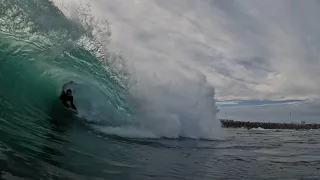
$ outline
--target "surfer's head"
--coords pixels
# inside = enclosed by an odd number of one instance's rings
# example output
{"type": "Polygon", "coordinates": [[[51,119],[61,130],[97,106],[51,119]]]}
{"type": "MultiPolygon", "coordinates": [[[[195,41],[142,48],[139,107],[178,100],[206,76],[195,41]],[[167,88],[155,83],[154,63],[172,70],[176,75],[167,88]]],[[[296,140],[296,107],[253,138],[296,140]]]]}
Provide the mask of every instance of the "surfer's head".
{"type": "Polygon", "coordinates": [[[66,92],[67,95],[70,96],[72,95],[72,90],[70,89],[69,88],[66,92]]]}

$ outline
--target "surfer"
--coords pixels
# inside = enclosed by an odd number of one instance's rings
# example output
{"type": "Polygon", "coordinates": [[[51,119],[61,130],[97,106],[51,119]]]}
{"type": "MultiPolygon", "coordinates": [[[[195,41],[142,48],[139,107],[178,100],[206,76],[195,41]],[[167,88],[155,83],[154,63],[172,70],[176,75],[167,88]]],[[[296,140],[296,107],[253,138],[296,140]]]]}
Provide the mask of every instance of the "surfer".
{"type": "Polygon", "coordinates": [[[63,85],[62,91],[60,97],[60,99],[65,107],[68,108],[71,106],[71,108],[77,111],[77,109],[73,102],[72,90],[70,89],[69,89],[65,92],[64,90],[66,85],[69,84],[73,83],[73,81],[70,81],[70,82],[63,85]],[[68,103],[69,101],[69,105],[68,103]]]}

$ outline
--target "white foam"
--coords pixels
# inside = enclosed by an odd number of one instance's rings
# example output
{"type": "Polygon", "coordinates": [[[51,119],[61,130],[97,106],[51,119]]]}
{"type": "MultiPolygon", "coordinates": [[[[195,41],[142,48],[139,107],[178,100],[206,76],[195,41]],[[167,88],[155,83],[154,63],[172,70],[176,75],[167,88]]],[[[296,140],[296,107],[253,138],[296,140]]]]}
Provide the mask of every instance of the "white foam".
{"type": "Polygon", "coordinates": [[[108,135],[115,135],[123,137],[136,138],[153,138],[151,139],[160,138],[157,136],[153,133],[147,130],[137,127],[132,126],[124,127],[109,127],[97,126],[93,126],[94,128],[95,129],[99,131],[108,135]]]}
{"type": "Polygon", "coordinates": [[[250,130],[266,130],[263,128],[259,127],[257,128],[253,128],[250,130]]]}
{"type": "Polygon", "coordinates": [[[222,133],[220,123],[216,117],[217,110],[215,105],[214,96],[214,88],[207,83],[205,76],[198,72],[196,72],[191,69],[187,69],[188,73],[188,77],[185,77],[180,74],[181,73],[163,70],[168,73],[164,74],[160,73],[159,77],[155,76],[155,71],[152,76],[144,73],[139,76],[137,75],[136,79],[129,89],[130,91],[131,98],[130,102],[135,109],[141,126],[153,132],[160,137],[166,137],[170,136],[175,137],[185,137],[197,139],[221,139],[222,133]]]}

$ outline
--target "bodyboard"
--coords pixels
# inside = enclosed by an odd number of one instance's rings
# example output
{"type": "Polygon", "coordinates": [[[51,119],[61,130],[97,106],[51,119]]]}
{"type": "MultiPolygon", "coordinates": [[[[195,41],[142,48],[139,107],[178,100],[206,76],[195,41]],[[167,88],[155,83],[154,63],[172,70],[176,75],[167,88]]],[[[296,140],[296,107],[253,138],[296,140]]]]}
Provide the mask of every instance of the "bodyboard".
{"type": "Polygon", "coordinates": [[[69,108],[65,107],[64,107],[66,110],[71,112],[75,114],[78,114],[78,111],[70,107],[69,108]]]}

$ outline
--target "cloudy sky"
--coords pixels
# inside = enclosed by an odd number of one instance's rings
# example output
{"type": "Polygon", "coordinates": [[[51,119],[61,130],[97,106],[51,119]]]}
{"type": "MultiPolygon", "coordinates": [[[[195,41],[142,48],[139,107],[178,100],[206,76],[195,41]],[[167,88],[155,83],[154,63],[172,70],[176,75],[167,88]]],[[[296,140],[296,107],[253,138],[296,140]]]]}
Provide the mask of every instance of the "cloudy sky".
{"type": "MultiPolygon", "coordinates": [[[[182,63],[198,71],[207,77],[207,81],[215,87],[217,103],[220,110],[218,117],[225,117],[240,120],[261,121],[299,121],[316,122],[320,121],[320,104],[319,100],[320,90],[320,25],[318,21],[320,17],[320,2],[311,0],[305,1],[273,0],[269,1],[261,0],[246,0],[240,1],[228,0],[108,0],[75,0],[70,4],[77,5],[81,3],[90,4],[93,16],[110,21],[112,34],[110,47],[117,51],[141,67],[150,65],[171,68],[178,68],[177,64],[182,63]],[[290,120],[289,115],[290,111],[292,115],[290,120]]],[[[59,6],[64,0],[54,0],[59,6]]]]}

